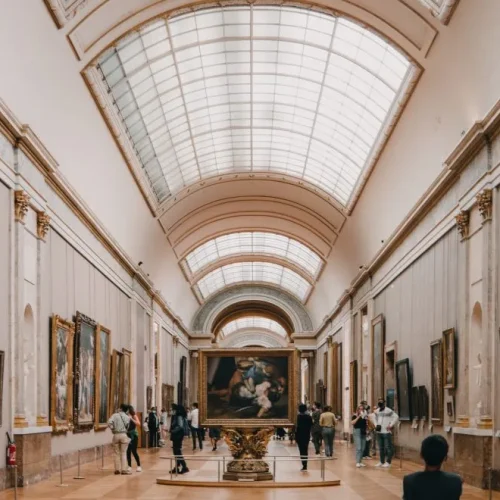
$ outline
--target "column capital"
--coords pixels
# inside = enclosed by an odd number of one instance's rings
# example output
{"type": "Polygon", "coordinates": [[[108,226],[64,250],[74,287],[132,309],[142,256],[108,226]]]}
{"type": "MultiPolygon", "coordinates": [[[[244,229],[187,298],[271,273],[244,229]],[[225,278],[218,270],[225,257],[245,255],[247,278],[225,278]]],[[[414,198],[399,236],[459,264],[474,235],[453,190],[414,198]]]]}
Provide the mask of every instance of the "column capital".
{"type": "Polygon", "coordinates": [[[19,222],[24,223],[25,217],[28,211],[29,205],[30,197],[26,191],[22,190],[16,190],[14,194],[15,214],[15,220],[19,222]]]}
{"type": "Polygon", "coordinates": [[[45,238],[48,232],[50,225],[51,218],[50,217],[46,212],[38,212],[37,215],[37,234],[38,238],[45,241],[45,238]]]}
{"type": "Polygon", "coordinates": [[[493,200],[492,189],[486,189],[479,193],[476,198],[478,205],[479,211],[481,215],[483,223],[492,219],[493,200]]]}
{"type": "Polygon", "coordinates": [[[462,210],[455,218],[458,231],[461,236],[462,241],[468,238],[469,234],[469,230],[470,216],[469,211],[462,210]]]}

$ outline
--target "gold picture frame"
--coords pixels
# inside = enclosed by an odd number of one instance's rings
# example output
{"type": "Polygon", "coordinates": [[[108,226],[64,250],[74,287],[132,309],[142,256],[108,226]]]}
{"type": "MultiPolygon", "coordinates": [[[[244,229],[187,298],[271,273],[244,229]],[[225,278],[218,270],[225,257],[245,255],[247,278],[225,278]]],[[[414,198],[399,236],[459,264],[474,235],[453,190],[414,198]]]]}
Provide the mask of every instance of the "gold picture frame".
{"type": "Polygon", "coordinates": [[[356,359],[350,363],[350,409],[352,414],[355,414],[357,407],[359,403],[358,398],[358,363],[356,359]]]}
{"type": "Polygon", "coordinates": [[[123,403],[129,404],[131,403],[132,391],[131,377],[132,365],[132,351],[124,348],[122,349],[123,357],[122,382],[121,385],[122,389],[122,393],[121,398],[123,403]]]}
{"type": "Polygon", "coordinates": [[[444,331],[442,335],[443,357],[443,380],[445,389],[456,389],[456,365],[455,342],[455,329],[451,328],[444,331]]]}
{"type": "Polygon", "coordinates": [[[111,363],[111,376],[110,399],[110,410],[112,413],[118,410],[120,406],[123,402],[121,399],[123,391],[122,390],[122,382],[123,378],[122,374],[123,366],[123,353],[116,350],[113,351],[111,363]]]}
{"type": "Polygon", "coordinates": [[[111,331],[103,326],[99,324],[97,328],[96,355],[96,400],[95,423],[94,427],[96,431],[101,431],[106,429],[108,420],[111,414],[110,407],[111,371],[111,331]]]}
{"type": "Polygon", "coordinates": [[[371,367],[372,385],[371,398],[374,405],[380,397],[385,399],[384,388],[385,390],[384,375],[384,361],[385,353],[384,349],[385,345],[385,319],[382,313],[372,320],[371,354],[371,367]]]}
{"type": "MultiPolygon", "coordinates": [[[[208,349],[199,351],[200,421],[200,425],[206,427],[221,426],[243,428],[269,426],[291,427],[295,424],[297,409],[297,375],[298,351],[291,349],[274,349],[253,348],[249,349],[208,349]],[[230,407],[231,390],[239,384],[248,395],[246,383],[251,378],[249,374],[252,369],[258,370],[265,365],[267,379],[263,382],[255,384],[255,395],[258,391],[257,387],[269,381],[269,387],[273,387],[274,395],[281,394],[286,396],[286,404],[280,403],[274,406],[283,417],[275,417],[274,408],[270,409],[268,417],[261,413],[262,405],[258,411],[255,402],[258,397],[244,396],[249,398],[248,403],[241,403],[239,407],[230,407]],[[218,412],[223,401],[229,414],[231,411],[234,416],[214,417],[213,413],[218,412]],[[219,378],[222,382],[222,390],[214,390],[215,382],[219,378]],[[224,399],[223,392],[227,392],[228,398],[224,399]],[[208,387],[209,381],[212,387],[210,391],[208,387]],[[255,415],[250,418],[244,415],[255,415]],[[208,373],[210,364],[210,379],[208,373]]],[[[254,379],[258,380],[258,374],[254,379]]]]}
{"type": "Polygon", "coordinates": [[[431,354],[431,422],[440,425],[443,421],[443,367],[442,344],[442,339],[434,341],[430,343],[431,354]]]}
{"type": "Polygon", "coordinates": [[[95,427],[95,406],[96,372],[97,368],[96,363],[96,342],[97,322],[77,311],[76,317],[75,340],[74,392],[73,421],[74,432],[84,432],[89,431],[95,427]]]}
{"type": "Polygon", "coordinates": [[[54,434],[65,433],[72,429],[73,415],[73,381],[74,347],[75,327],[74,323],[63,319],[57,315],[53,315],[51,319],[50,382],[50,423],[54,434]]]}

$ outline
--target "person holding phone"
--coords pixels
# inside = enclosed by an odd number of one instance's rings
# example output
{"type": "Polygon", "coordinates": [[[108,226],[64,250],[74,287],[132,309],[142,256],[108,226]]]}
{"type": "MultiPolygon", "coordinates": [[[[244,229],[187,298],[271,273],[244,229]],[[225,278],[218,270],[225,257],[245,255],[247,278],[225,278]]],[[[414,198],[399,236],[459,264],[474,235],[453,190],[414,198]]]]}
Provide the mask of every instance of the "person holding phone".
{"type": "Polygon", "coordinates": [[[368,421],[367,423],[368,417],[365,408],[361,403],[352,418],[353,432],[354,440],[355,444],[356,464],[357,469],[365,466],[362,461],[366,442],[367,427],[368,421]]]}
{"type": "Polygon", "coordinates": [[[378,402],[378,407],[375,411],[375,421],[377,438],[380,457],[380,462],[375,466],[377,467],[390,468],[393,455],[393,445],[392,432],[399,419],[398,415],[391,409],[387,407],[384,399],[380,398],[378,402]]]}

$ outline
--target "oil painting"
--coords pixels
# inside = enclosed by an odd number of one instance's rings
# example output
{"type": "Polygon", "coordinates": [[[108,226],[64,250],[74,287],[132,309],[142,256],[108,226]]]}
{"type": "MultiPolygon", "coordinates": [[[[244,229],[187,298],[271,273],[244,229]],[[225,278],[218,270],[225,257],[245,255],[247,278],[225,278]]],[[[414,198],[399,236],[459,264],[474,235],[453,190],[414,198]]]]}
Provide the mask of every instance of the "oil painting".
{"type": "Polygon", "coordinates": [[[404,421],[408,421],[412,419],[411,380],[411,376],[409,364],[409,358],[396,362],[396,391],[398,406],[398,412],[400,420],[404,421]]]}
{"type": "Polygon", "coordinates": [[[75,431],[87,431],[93,428],[95,423],[95,403],[96,347],[96,334],[97,326],[96,322],[77,311],[76,320],[75,355],[74,414],[74,425],[75,431]]]}
{"type": "Polygon", "coordinates": [[[123,379],[122,386],[122,402],[130,405],[131,399],[131,360],[132,352],[126,349],[122,349],[123,355],[123,366],[122,375],[123,379]]]}
{"type": "Polygon", "coordinates": [[[442,345],[442,341],[440,339],[431,343],[431,420],[436,423],[441,423],[443,419],[443,375],[442,345]]]}
{"type": "Polygon", "coordinates": [[[455,350],[455,330],[452,328],[443,332],[442,340],[443,356],[444,388],[451,389],[455,389],[456,385],[455,350]]]}
{"type": "Polygon", "coordinates": [[[123,393],[122,387],[123,375],[122,373],[123,369],[123,353],[113,349],[111,372],[111,413],[112,413],[119,409],[120,405],[124,402],[121,400],[123,393]]]}
{"type": "Polygon", "coordinates": [[[110,330],[98,324],[97,335],[96,358],[97,371],[96,378],[96,398],[97,406],[95,426],[95,430],[103,430],[107,428],[107,422],[111,414],[109,406],[110,383],[111,371],[111,334],[110,330]]]}
{"type": "Polygon", "coordinates": [[[384,316],[379,314],[372,322],[372,396],[372,400],[375,401],[382,397],[383,399],[384,391],[384,349],[385,343],[384,320],[384,316]]]}
{"type": "Polygon", "coordinates": [[[256,349],[245,350],[213,350],[201,351],[200,373],[202,392],[202,424],[207,426],[214,425],[237,425],[241,426],[260,425],[293,425],[296,411],[295,404],[295,351],[291,350],[256,349]]]}

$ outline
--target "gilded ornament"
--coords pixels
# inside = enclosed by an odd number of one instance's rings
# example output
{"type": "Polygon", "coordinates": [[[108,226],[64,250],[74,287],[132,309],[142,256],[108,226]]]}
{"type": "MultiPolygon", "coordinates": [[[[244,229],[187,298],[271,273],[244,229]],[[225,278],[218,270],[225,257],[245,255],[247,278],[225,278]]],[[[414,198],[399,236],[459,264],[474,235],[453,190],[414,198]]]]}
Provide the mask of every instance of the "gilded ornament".
{"type": "Polygon", "coordinates": [[[476,199],[477,199],[479,211],[482,217],[483,222],[491,219],[492,215],[492,210],[493,206],[492,199],[492,189],[486,189],[477,195],[476,199]]]}
{"type": "Polygon", "coordinates": [[[50,216],[45,212],[38,212],[37,217],[37,232],[38,238],[44,240],[46,235],[47,235],[50,225],[50,216]]]}
{"type": "Polygon", "coordinates": [[[28,211],[29,207],[30,196],[26,192],[22,190],[16,190],[15,193],[15,217],[16,221],[23,222],[28,211]]]}
{"type": "Polygon", "coordinates": [[[455,220],[456,219],[457,228],[462,238],[462,239],[466,239],[468,236],[469,232],[469,228],[470,216],[468,211],[462,211],[456,216],[455,220]]]}

